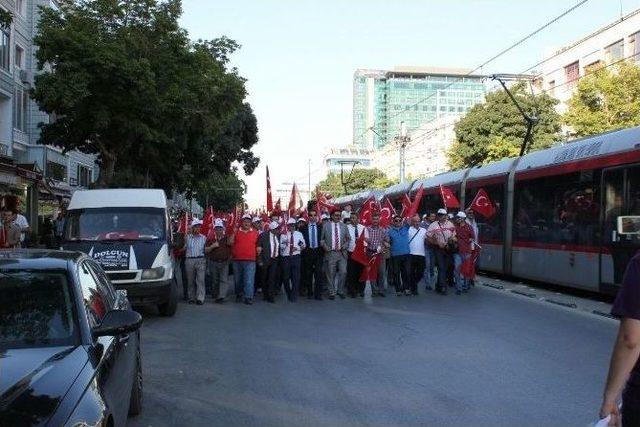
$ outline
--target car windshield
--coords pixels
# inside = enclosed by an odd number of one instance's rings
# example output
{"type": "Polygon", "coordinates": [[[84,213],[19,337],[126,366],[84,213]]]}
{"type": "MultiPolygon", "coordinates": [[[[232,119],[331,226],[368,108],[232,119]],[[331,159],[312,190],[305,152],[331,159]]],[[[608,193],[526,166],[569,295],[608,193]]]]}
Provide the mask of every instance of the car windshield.
{"type": "Polygon", "coordinates": [[[68,211],[64,235],[67,240],[115,241],[120,240],[159,240],[165,238],[165,212],[162,208],[119,207],[117,208],[97,208],[72,210],[68,211]]]}
{"type": "Polygon", "coordinates": [[[0,349],[64,346],[77,345],[79,335],[74,316],[73,304],[66,273],[59,271],[0,271],[0,340],[0,349]]]}

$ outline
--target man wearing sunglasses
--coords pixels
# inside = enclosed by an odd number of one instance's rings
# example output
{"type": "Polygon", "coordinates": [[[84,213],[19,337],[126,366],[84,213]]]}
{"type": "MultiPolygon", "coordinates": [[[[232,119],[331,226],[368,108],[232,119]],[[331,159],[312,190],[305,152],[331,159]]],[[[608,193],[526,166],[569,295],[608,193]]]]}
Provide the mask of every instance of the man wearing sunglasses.
{"type": "Polygon", "coordinates": [[[331,221],[328,225],[324,225],[322,231],[321,244],[325,251],[325,267],[327,270],[325,275],[328,287],[329,299],[333,300],[337,294],[341,299],[345,299],[344,289],[347,267],[347,249],[350,239],[348,230],[346,224],[342,221],[340,210],[336,209],[331,213],[331,221]]]}

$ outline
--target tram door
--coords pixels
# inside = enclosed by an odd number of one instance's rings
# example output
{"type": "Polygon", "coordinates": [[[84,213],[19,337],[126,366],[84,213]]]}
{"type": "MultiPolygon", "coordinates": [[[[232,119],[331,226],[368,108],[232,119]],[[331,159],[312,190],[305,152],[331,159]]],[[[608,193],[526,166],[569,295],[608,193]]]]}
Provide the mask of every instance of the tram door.
{"type": "Polygon", "coordinates": [[[602,246],[600,258],[601,266],[600,270],[602,290],[614,291],[620,286],[627,263],[640,248],[640,234],[620,234],[617,229],[619,216],[640,216],[640,165],[634,166],[604,169],[602,179],[602,222],[601,226],[602,246]]]}

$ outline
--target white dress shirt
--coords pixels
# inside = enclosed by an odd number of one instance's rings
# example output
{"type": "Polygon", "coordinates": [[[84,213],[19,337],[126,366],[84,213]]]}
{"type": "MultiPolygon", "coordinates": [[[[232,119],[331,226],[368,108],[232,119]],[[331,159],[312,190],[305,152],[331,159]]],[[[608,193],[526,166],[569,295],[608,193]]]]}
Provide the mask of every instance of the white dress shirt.
{"type": "Polygon", "coordinates": [[[320,237],[319,232],[318,233],[319,228],[317,223],[311,223],[308,225],[309,247],[313,249],[314,249],[319,247],[320,243],[319,241],[320,237]]]}
{"type": "Polygon", "coordinates": [[[426,253],[425,248],[425,242],[427,231],[425,228],[420,227],[416,228],[411,226],[408,231],[408,238],[410,241],[409,245],[410,247],[410,254],[413,255],[425,256],[426,253]]]}
{"type": "Polygon", "coordinates": [[[350,238],[347,248],[348,252],[354,252],[355,248],[358,238],[365,232],[365,227],[361,224],[357,224],[357,237],[356,234],[356,227],[352,224],[347,225],[348,229],[350,238]]]}
{"type": "Polygon", "coordinates": [[[289,232],[280,236],[280,252],[281,256],[300,255],[301,250],[305,248],[305,242],[302,233],[298,231],[293,231],[293,237],[291,232],[289,232]],[[292,241],[293,245],[290,245],[292,241]]]}

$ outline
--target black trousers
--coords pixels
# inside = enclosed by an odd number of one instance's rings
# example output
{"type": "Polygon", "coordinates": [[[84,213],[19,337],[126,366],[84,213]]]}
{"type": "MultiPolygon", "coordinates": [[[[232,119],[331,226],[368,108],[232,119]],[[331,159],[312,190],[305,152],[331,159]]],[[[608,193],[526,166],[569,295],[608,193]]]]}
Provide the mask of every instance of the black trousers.
{"type": "Polygon", "coordinates": [[[627,384],[622,396],[622,427],[635,427],[640,426],[640,385],[627,384]]]}
{"type": "Polygon", "coordinates": [[[401,292],[410,287],[409,276],[410,278],[410,259],[408,254],[406,255],[391,256],[390,261],[390,285],[396,289],[396,292],[401,292]]]}
{"type": "Polygon", "coordinates": [[[323,276],[323,255],[322,248],[317,248],[313,249],[307,249],[303,251],[302,283],[303,293],[309,296],[320,298],[322,294],[323,276]]]}
{"type": "Polygon", "coordinates": [[[360,277],[362,273],[364,266],[357,262],[352,259],[349,254],[347,265],[347,276],[346,280],[347,288],[347,293],[350,295],[356,295],[364,292],[365,283],[360,281],[360,277]]]}
{"type": "Polygon", "coordinates": [[[262,267],[256,264],[254,280],[254,294],[255,292],[256,294],[258,289],[262,289],[262,267]]]}
{"type": "Polygon", "coordinates": [[[418,294],[418,283],[423,279],[425,267],[425,257],[418,255],[410,255],[410,289],[413,294],[418,294]]]}
{"type": "Polygon", "coordinates": [[[267,300],[272,299],[274,294],[274,289],[275,289],[278,276],[279,263],[277,258],[270,260],[262,265],[261,270],[261,279],[264,299],[267,300]]]}
{"type": "Polygon", "coordinates": [[[446,252],[445,250],[438,247],[434,249],[435,254],[436,258],[436,262],[438,267],[438,275],[436,287],[436,290],[443,293],[447,293],[448,277],[449,267],[453,265],[451,255],[446,252]]]}

